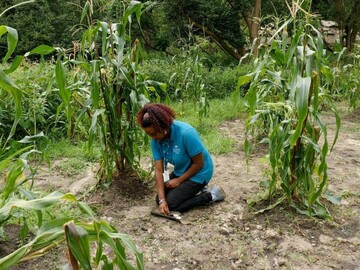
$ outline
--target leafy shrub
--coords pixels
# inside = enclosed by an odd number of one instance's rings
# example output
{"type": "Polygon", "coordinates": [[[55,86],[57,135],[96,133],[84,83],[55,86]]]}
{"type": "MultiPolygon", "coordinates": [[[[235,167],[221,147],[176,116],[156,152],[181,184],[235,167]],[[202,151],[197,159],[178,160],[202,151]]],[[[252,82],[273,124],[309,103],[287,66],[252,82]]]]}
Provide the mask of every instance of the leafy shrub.
{"type": "MultiPolygon", "coordinates": [[[[236,67],[232,66],[222,67],[224,66],[211,65],[211,68],[206,62],[210,59],[202,58],[200,60],[201,64],[198,75],[201,77],[204,84],[204,90],[208,99],[223,98],[230,95],[236,88],[237,82],[239,77],[247,73],[250,68],[249,64],[236,67]]],[[[177,92],[182,90],[177,87],[185,79],[187,67],[188,68],[192,66],[192,62],[188,60],[188,64],[184,66],[183,62],[187,60],[178,56],[171,57],[165,56],[154,59],[147,59],[142,62],[140,68],[143,73],[150,79],[165,83],[167,84],[167,92],[172,99],[179,99],[177,92]]],[[[241,90],[243,95],[246,93],[248,86],[242,86],[241,90]]],[[[190,84],[189,87],[189,92],[192,93],[193,89],[190,88],[194,85],[190,84]]]]}
{"type": "MultiPolygon", "coordinates": [[[[12,80],[22,91],[22,116],[16,129],[15,139],[23,138],[23,136],[36,134],[41,131],[48,135],[61,137],[65,135],[66,131],[64,123],[64,117],[56,117],[57,109],[61,102],[58,93],[54,90],[53,85],[54,81],[53,76],[54,68],[51,63],[31,63],[23,60],[22,65],[14,72],[9,76],[12,80]]],[[[0,113],[0,130],[6,134],[10,128],[12,124],[15,111],[15,106],[10,96],[0,90],[1,104],[2,109],[0,113]]]]}

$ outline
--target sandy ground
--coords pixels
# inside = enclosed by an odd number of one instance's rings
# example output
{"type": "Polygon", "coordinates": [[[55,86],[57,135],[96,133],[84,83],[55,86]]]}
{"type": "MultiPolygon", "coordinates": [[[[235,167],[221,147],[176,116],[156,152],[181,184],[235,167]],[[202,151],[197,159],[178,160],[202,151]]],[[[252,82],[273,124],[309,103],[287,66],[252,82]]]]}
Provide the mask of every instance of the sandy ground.
{"type": "MultiPolygon", "coordinates": [[[[214,157],[215,166],[215,174],[210,186],[215,184],[223,187],[227,194],[225,201],[190,211],[182,215],[183,224],[150,215],[150,210],[155,206],[154,201],[155,190],[153,184],[146,185],[131,179],[120,179],[108,190],[99,190],[87,199],[89,204],[97,207],[99,216],[111,222],[120,232],[129,234],[144,254],[145,269],[152,270],[164,269],[175,270],[210,269],[218,270],[223,269],[316,269],[323,270],[338,269],[351,270],[360,269],[360,187],[359,183],[360,173],[360,123],[359,112],[343,117],[340,136],[335,148],[328,158],[329,190],[344,197],[340,205],[328,205],[335,220],[328,221],[307,217],[296,213],[286,206],[280,206],[263,214],[255,215],[246,202],[260,192],[259,182],[265,179],[263,171],[265,167],[263,160],[264,149],[255,153],[247,167],[242,149],[243,135],[243,121],[226,122],[220,127],[224,135],[234,137],[238,142],[234,153],[214,157]]],[[[49,262],[54,255],[12,269],[44,269],[44,260],[49,262]]],[[[328,124],[330,139],[334,134],[334,120],[329,116],[325,116],[325,120],[328,124]]],[[[73,191],[80,192],[84,183],[93,184],[88,173],[80,186],[72,186],[73,191]]],[[[70,183],[65,181],[51,184],[59,188],[71,187],[70,183]]],[[[64,261],[64,252],[61,248],[57,254],[59,263],[64,261]]],[[[55,178],[45,177],[47,182],[55,178]]]]}

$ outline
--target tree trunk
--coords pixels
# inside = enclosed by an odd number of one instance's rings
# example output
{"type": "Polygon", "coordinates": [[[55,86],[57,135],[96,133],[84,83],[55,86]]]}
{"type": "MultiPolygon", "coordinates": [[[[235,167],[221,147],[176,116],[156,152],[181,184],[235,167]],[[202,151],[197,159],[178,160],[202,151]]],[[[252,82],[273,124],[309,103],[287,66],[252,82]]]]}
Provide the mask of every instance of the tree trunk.
{"type": "Polygon", "coordinates": [[[353,2],[350,14],[345,11],[344,2],[341,0],[335,0],[335,4],[340,33],[340,40],[342,47],[346,47],[350,52],[352,49],[359,29],[358,26],[358,21],[357,17],[359,16],[360,8],[360,1],[358,0],[353,2]]]}
{"type": "Polygon", "coordinates": [[[260,25],[261,5],[261,0],[254,0],[254,7],[251,13],[246,14],[242,14],[249,30],[250,36],[250,42],[253,47],[253,54],[256,58],[258,56],[260,41],[258,37],[259,25],[260,25]]]}

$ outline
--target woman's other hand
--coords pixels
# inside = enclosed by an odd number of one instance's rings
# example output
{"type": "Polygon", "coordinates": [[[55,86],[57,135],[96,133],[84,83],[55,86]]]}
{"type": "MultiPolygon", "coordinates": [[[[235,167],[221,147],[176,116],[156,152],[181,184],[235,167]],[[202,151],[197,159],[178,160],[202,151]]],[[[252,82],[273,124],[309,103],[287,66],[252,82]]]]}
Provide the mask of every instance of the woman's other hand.
{"type": "Polygon", "coordinates": [[[165,184],[168,189],[173,189],[179,186],[181,182],[179,178],[174,178],[172,179],[165,184]]]}

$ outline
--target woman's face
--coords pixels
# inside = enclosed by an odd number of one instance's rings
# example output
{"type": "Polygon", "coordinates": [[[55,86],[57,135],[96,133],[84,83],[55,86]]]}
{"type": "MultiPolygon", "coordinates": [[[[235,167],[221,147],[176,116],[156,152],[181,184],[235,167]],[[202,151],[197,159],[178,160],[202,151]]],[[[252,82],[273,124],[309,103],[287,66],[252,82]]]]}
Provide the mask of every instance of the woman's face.
{"type": "Polygon", "coordinates": [[[161,140],[165,138],[166,137],[166,133],[164,129],[164,131],[158,131],[152,126],[144,128],[143,127],[144,130],[152,139],[157,140],[161,140]]]}

